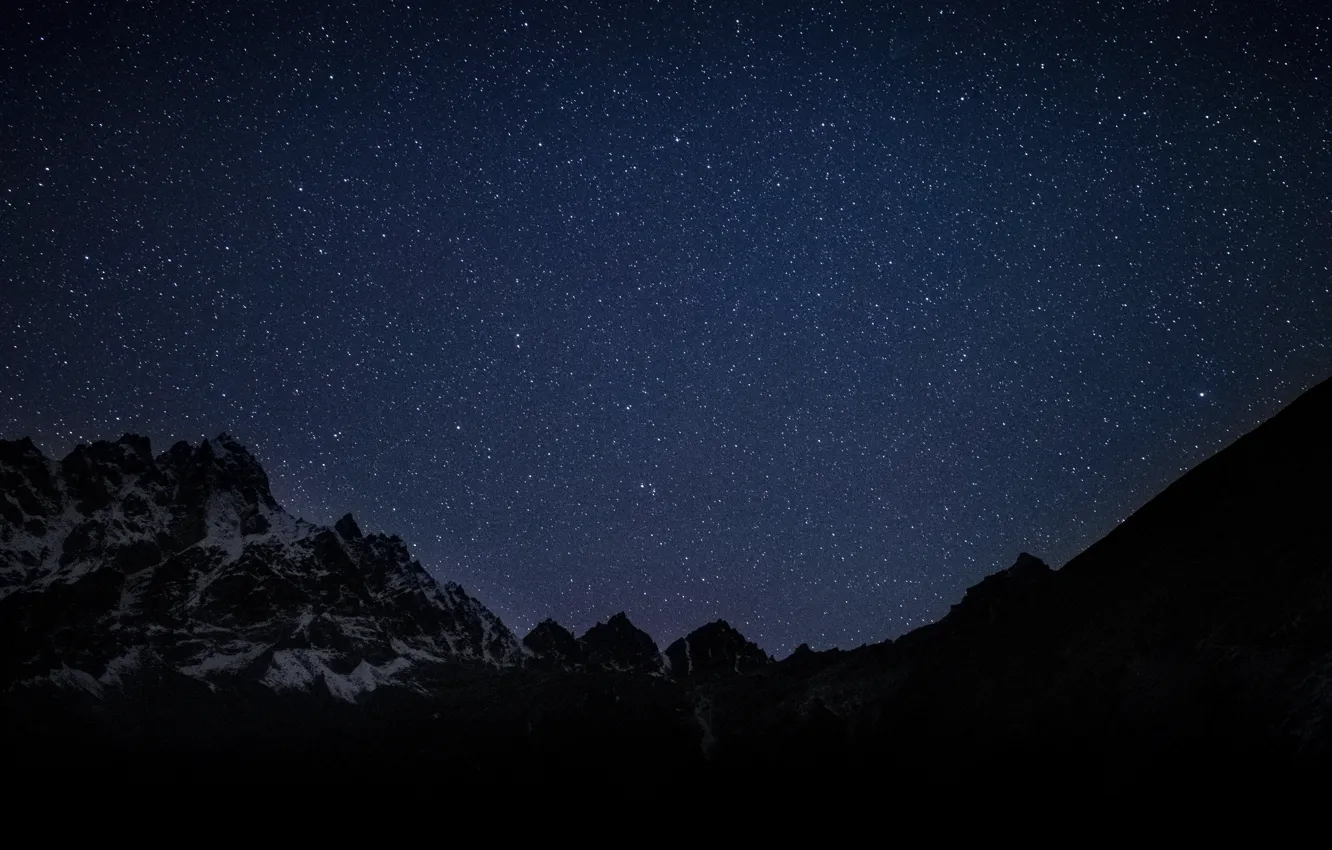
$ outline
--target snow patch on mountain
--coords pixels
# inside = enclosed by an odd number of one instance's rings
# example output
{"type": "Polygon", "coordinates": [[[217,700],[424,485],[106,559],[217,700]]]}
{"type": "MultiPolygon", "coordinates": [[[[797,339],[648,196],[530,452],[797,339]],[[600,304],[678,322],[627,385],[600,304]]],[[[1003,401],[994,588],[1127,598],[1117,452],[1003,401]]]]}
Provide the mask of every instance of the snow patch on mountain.
{"type": "Polygon", "coordinates": [[[401,656],[379,667],[363,660],[347,675],[340,674],[331,669],[336,657],[331,652],[319,650],[284,650],[274,653],[272,662],[262,679],[263,683],[276,691],[291,690],[310,690],[320,679],[335,697],[354,702],[360,696],[384,684],[397,684],[396,676],[411,667],[411,662],[401,656]]]}
{"type": "Polygon", "coordinates": [[[225,647],[225,651],[205,651],[192,663],[176,667],[178,671],[186,675],[206,681],[220,673],[238,673],[253,664],[270,647],[241,642],[225,647]]]}

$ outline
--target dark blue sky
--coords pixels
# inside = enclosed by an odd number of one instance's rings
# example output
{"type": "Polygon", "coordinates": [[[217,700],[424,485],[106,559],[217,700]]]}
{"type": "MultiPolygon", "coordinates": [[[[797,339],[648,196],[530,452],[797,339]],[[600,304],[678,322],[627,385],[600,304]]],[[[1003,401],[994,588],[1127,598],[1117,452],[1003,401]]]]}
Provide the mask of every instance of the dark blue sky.
{"type": "Polygon", "coordinates": [[[352,510],[366,528],[400,533],[438,577],[461,581],[521,633],[548,615],[579,631],[622,608],[661,642],[722,616],[774,653],[883,639],[940,616],[966,587],[1028,550],[1058,566],[1178,475],[1332,371],[1332,19],[1313,4],[1113,3],[770,4],[744,3],[232,3],[26,3],[0,11],[0,437],[34,436],[50,454],[130,430],[167,443],[228,431],[253,447],[287,508],[319,522],[352,510]]]}

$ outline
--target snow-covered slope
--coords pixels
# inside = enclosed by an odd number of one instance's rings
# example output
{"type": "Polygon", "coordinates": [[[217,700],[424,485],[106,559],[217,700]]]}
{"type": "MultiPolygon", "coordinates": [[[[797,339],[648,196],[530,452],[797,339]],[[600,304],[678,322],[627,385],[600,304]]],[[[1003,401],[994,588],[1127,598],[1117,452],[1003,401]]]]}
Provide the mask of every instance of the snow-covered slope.
{"type": "Polygon", "coordinates": [[[171,670],[214,686],[247,678],[275,690],[323,688],[347,700],[387,683],[421,689],[444,672],[463,666],[502,667],[521,663],[522,647],[497,617],[455,584],[438,585],[395,537],[362,534],[349,515],[330,529],[292,517],[273,500],[263,468],[238,442],[224,435],[196,446],[181,442],[154,458],[147,439],[130,436],[80,447],[55,465],[29,441],[0,442],[0,614],[16,665],[5,673],[0,688],[53,682],[102,696],[151,671],[171,670]]]}

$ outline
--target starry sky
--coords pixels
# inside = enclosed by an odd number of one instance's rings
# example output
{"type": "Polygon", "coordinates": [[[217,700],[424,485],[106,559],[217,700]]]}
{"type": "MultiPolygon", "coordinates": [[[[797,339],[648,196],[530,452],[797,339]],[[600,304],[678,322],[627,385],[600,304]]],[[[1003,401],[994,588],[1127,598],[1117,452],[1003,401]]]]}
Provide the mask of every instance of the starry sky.
{"type": "Polygon", "coordinates": [[[0,14],[0,437],[32,436],[53,457],[84,441],[140,432],[156,446],[228,431],[253,448],[289,510],[324,523],[352,510],[366,529],[399,533],[437,577],[461,582],[521,634],[547,615],[578,631],[622,609],[661,643],[721,616],[773,653],[879,641],[941,616],[966,588],[1027,550],[1059,566],[1168,483],[1332,371],[1332,9],[1314,4],[1039,3],[381,2],[19,2],[0,14]]]}

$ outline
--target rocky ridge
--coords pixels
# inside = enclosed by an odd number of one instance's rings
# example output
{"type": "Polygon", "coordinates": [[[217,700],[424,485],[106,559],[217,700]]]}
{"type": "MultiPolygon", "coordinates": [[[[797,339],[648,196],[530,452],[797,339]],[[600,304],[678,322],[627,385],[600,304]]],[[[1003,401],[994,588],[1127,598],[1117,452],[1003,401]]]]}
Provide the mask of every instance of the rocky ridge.
{"type": "Polygon", "coordinates": [[[762,670],[773,661],[764,651],[723,620],[718,620],[698,628],[685,637],[678,639],[667,648],[666,655],[669,660],[671,673],[678,678],[699,677],[731,674],[748,675],[762,670]]]}
{"type": "Polygon", "coordinates": [[[329,529],[292,517],[274,501],[264,469],[238,441],[224,435],[193,446],[183,442],[154,457],[147,439],[132,436],[78,447],[59,463],[51,463],[29,440],[0,441],[0,626],[10,640],[5,685],[52,682],[98,694],[144,668],[161,668],[219,688],[247,679],[276,690],[322,688],[345,700],[387,684],[420,689],[448,670],[462,666],[505,667],[521,662],[523,648],[498,618],[455,584],[437,584],[395,536],[363,535],[349,515],[329,529]]]}

